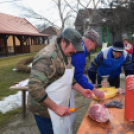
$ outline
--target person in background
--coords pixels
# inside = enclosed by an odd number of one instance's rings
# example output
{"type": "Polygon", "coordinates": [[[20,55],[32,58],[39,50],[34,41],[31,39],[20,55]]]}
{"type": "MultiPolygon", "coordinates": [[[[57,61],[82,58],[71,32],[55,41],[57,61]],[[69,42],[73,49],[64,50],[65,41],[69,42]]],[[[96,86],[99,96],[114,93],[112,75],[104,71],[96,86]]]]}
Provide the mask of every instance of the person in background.
{"type": "MultiPolygon", "coordinates": [[[[105,49],[101,51],[96,55],[94,59],[91,63],[88,70],[88,75],[91,80],[93,84],[96,84],[96,71],[98,75],[98,84],[101,88],[102,76],[106,76],[109,75],[108,81],[110,85],[110,86],[114,86],[115,88],[120,89],[120,78],[121,68],[123,65],[125,72],[126,77],[128,75],[133,74],[133,72],[131,62],[131,58],[129,54],[124,49],[124,44],[120,41],[116,41],[112,46],[105,49]]],[[[119,91],[120,93],[120,90],[119,91]]]]}
{"type": "MultiPolygon", "coordinates": [[[[98,89],[96,89],[92,83],[89,83],[88,79],[84,74],[84,68],[86,64],[86,57],[91,50],[95,49],[95,46],[98,44],[99,40],[99,35],[96,31],[92,30],[90,30],[86,32],[82,38],[82,46],[84,50],[85,51],[79,52],[75,53],[77,54],[72,55],[72,64],[75,68],[74,77],[77,82],[85,89],[89,89],[93,91],[95,95],[99,98],[103,98],[104,96],[103,92],[98,89]]],[[[70,107],[75,107],[74,94],[74,90],[71,91],[70,103],[70,107]]],[[[74,123],[76,113],[71,113],[70,119],[72,124],[74,123]]]]}
{"type": "Polygon", "coordinates": [[[125,49],[128,53],[129,54],[131,55],[133,50],[133,45],[129,43],[128,39],[127,38],[123,38],[123,44],[125,45],[125,49]]]}

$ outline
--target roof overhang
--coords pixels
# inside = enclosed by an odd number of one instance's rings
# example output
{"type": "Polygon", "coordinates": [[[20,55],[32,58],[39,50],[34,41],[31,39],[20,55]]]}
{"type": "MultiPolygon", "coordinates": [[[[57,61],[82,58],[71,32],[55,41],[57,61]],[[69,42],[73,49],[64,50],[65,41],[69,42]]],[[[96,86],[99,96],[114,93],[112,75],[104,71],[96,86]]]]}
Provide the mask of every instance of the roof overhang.
{"type": "Polygon", "coordinates": [[[22,35],[29,36],[33,36],[46,37],[50,37],[51,35],[39,33],[35,33],[31,32],[33,33],[27,32],[19,32],[5,31],[1,31],[0,29],[0,35],[4,35],[2,34],[7,35],[22,35]]]}

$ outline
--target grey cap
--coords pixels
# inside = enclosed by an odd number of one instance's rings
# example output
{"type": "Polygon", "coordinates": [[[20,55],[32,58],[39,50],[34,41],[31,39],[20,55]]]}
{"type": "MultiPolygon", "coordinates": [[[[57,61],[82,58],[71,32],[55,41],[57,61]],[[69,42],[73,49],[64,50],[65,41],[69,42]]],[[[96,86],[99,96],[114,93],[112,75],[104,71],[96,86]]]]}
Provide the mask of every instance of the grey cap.
{"type": "Polygon", "coordinates": [[[99,42],[100,35],[98,34],[99,33],[93,30],[91,30],[87,31],[84,35],[84,37],[85,37],[92,40],[94,43],[98,44],[99,42]]]}
{"type": "Polygon", "coordinates": [[[69,40],[72,44],[74,48],[78,51],[84,51],[83,47],[82,46],[82,37],[80,33],[74,29],[72,28],[68,28],[64,30],[62,34],[62,38],[63,37],[69,40]]]}

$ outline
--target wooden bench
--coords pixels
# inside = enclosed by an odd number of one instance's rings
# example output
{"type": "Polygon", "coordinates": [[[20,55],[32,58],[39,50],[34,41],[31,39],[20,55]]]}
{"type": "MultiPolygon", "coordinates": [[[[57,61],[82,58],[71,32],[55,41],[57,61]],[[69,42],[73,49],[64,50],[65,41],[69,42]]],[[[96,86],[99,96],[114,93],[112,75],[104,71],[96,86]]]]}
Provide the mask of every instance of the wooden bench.
{"type": "Polygon", "coordinates": [[[88,115],[88,109],[84,117],[78,130],[76,134],[134,134],[134,122],[126,120],[124,116],[125,100],[125,95],[118,95],[110,99],[105,100],[101,102],[100,102],[93,100],[89,106],[93,104],[100,103],[100,104],[104,104],[110,101],[115,100],[121,101],[123,104],[123,109],[113,108],[108,108],[111,114],[112,120],[112,122],[100,123],[97,122],[91,119],[88,115]]]}
{"type": "Polygon", "coordinates": [[[22,91],[22,118],[25,118],[26,116],[26,91],[28,91],[28,87],[27,86],[25,87],[15,87],[14,85],[9,88],[11,90],[22,91]]]}

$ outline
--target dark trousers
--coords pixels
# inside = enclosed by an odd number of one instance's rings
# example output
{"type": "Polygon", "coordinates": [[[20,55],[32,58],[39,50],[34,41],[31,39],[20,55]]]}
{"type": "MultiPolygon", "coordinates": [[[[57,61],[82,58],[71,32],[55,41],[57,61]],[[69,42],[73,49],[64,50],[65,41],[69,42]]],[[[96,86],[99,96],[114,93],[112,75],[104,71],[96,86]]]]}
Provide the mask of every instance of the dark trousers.
{"type": "Polygon", "coordinates": [[[35,119],[39,130],[40,132],[40,134],[54,134],[52,128],[52,126],[51,119],[42,117],[34,114],[35,119]]]}
{"type": "MultiPolygon", "coordinates": [[[[108,81],[111,87],[119,88],[120,86],[120,76],[118,76],[114,78],[109,80],[108,81]]],[[[98,75],[98,87],[101,87],[102,78],[98,75]]]]}

